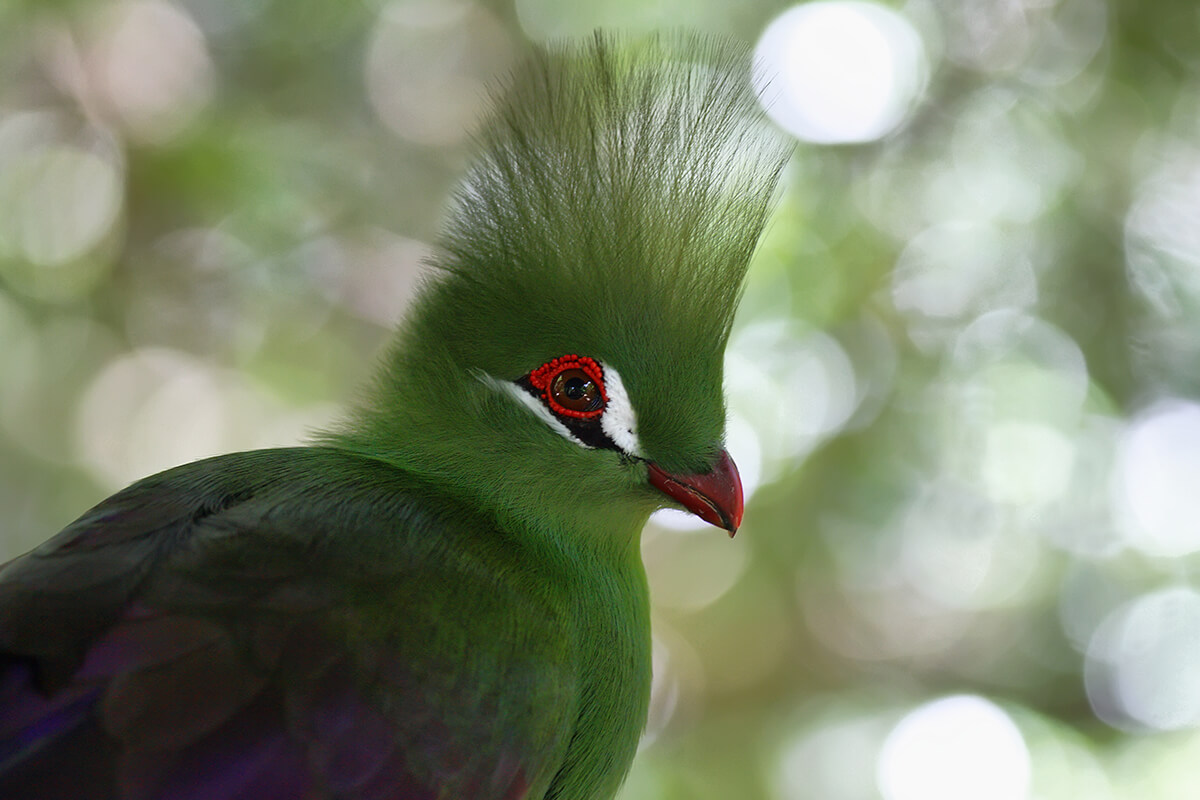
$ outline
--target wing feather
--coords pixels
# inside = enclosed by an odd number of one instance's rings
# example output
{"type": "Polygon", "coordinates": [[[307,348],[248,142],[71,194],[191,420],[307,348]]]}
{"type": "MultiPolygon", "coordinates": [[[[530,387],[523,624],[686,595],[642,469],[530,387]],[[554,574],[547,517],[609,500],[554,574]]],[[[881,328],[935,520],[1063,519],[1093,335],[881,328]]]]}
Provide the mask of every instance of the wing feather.
{"type": "Polygon", "coordinates": [[[569,739],[575,682],[573,661],[552,602],[527,591],[519,554],[503,555],[503,537],[488,520],[467,514],[389,466],[330,449],[308,448],[240,454],[198,462],[143,481],[102,503],[51,541],[0,570],[0,796],[14,800],[61,795],[86,800],[229,800],[249,798],[432,800],[445,796],[520,800],[548,785],[569,739]],[[527,631],[507,642],[504,631],[527,631]]]}

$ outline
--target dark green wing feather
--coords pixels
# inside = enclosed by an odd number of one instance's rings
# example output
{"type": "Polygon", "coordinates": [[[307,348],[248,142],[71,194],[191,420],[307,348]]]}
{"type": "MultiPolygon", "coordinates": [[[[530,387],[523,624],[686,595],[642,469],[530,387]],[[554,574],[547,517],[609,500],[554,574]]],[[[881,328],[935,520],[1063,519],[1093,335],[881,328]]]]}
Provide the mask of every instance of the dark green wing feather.
{"type": "Polygon", "coordinates": [[[485,798],[541,797],[565,749],[575,708],[575,666],[556,600],[526,568],[518,546],[489,523],[381,462],[328,449],[308,448],[235,454],[192,464],[146,479],[105,501],[45,545],[0,570],[0,796],[98,798],[485,798]]]}

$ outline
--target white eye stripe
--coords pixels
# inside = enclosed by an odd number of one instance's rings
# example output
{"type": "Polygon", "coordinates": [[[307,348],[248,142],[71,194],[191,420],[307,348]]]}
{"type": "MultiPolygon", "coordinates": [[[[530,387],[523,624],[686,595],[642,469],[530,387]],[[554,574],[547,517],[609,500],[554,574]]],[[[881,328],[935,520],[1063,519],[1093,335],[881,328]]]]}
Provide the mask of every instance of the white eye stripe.
{"type": "Polygon", "coordinates": [[[536,397],[515,383],[506,380],[498,379],[481,371],[475,371],[475,377],[494,390],[507,394],[526,407],[558,434],[578,445],[590,449],[591,447],[574,436],[568,428],[536,397]]]}
{"type": "Polygon", "coordinates": [[[636,415],[627,392],[617,371],[607,364],[600,362],[603,370],[608,401],[600,420],[602,429],[609,439],[628,455],[638,457],[642,456],[637,433],[636,415]]]}
{"type": "MultiPolygon", "coordinates": [[[[602,432],[620,450],[630,456],[641,457],[642,453],[637,435],[636,415],[619,373],[612,367],[602,362],[598,362],[602,368],[607,398],[605,409],[599,419],[602,432]]],[[[475,371],[475,377],[491,388],[514,398],[561,436],[578,445],[588,449],[595,449],[574,435],[571,430],[546,407],[542,400],[514,382],[496,378],[480,371],[475,371]]]]}

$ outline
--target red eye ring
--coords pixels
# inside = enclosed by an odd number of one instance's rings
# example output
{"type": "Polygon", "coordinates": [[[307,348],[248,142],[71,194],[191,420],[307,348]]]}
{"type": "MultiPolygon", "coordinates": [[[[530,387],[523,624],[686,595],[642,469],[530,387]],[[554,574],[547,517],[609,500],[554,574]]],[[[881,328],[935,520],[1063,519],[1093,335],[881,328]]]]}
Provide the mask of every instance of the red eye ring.
{"type": "Polygon", "coordinates": [[[540,391],[542,399],[554,414],[581,419],[600,417],[608,400],[604,384],[602,367],[592,358],[569,354],[551,360],[531,372],[528,378],[531,385],[540,391]],[[556,378],[566,371],[577,370],[585,374],[599,391],[599,405],[588,410],[578,410],[566,407],[556,395],[554,390],[556,378]]]}

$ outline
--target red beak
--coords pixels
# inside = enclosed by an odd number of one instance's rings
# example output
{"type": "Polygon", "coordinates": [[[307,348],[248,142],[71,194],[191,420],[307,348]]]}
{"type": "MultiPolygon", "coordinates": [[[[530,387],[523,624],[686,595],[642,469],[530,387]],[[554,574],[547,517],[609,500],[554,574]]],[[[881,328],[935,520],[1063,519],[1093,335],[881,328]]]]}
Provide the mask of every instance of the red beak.
{"type": "Polygon", "coordinates": [[[721,451],[716,463],[710,472],[684,475],[668,473],[652,462],[648,462],[649,483],[654,487],[685,507],[689,511],[710,524],[728,530],[731,538],[740,525],[743,517],[743,490],[737,469],[726,451],[721,451]]]}

